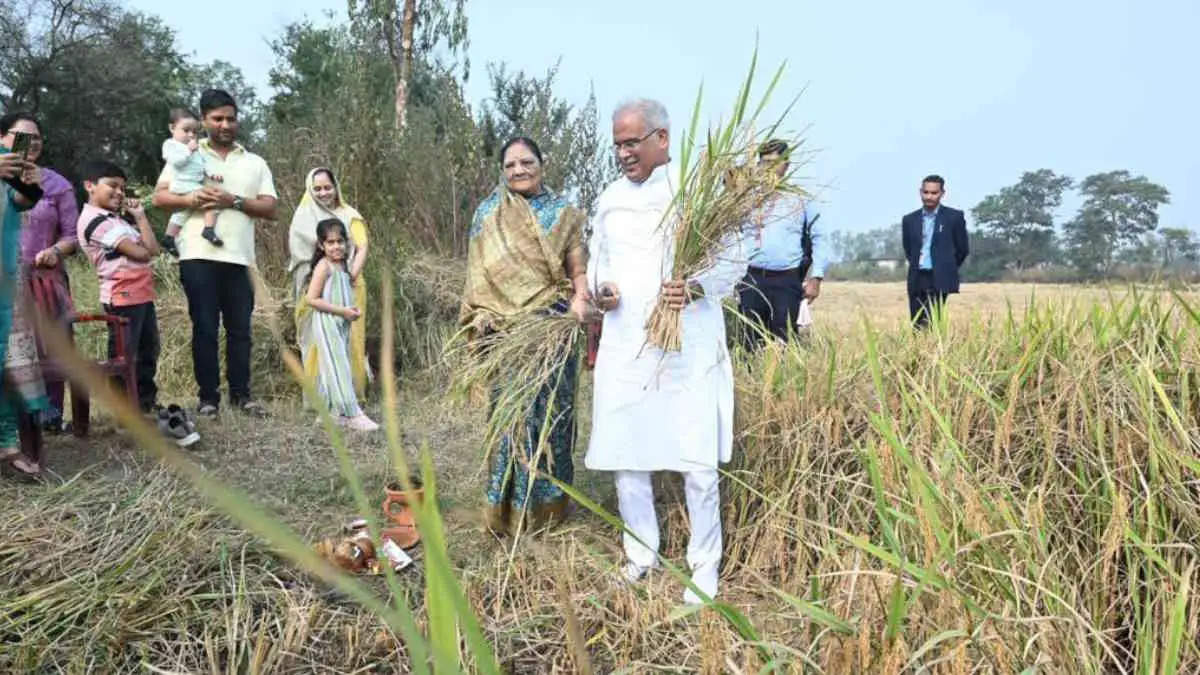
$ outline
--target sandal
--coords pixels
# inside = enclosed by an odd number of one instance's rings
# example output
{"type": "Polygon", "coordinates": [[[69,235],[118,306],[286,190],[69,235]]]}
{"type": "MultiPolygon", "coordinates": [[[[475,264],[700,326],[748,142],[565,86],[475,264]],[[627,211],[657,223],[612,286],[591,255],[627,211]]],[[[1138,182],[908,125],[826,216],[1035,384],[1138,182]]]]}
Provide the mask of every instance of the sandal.
{"type": "Polygon", "coordinates": [[[41,477],[41,468],[34,462],[30,461],[19,449],[12,448],[5,451],[0,456],[0,460],[4,461],[9,469],[17,473],[17,477],[23,480],[34,481],[41,477]]]}

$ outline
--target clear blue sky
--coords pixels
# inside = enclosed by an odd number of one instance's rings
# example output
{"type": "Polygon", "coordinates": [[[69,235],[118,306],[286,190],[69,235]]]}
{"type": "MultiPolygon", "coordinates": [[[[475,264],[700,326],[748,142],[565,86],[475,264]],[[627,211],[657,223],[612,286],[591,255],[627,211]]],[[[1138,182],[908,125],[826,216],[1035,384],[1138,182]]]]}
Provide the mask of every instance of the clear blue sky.
{"type": "MultiPolygon", "coordinates": [[[[781,92],[789,96],[807,88],[791,118],[818,151],[808,169],[829,227],[855,231],[897,223],[901,214],[916,208],[919,177],[934,171],[947,177],[948,204],[966,209],[1026,171],[1044,167],[1079,178],[1098,171],[1128,168],[1168,187],[1173,202],[1162,210],[1161,225],[1200,228],[1200,92],[1194,70],[1200,62],[1200,0],[1005,0],[956,0],[938,3],[900,3],[889,1],[631,0],[468,0],[472,74],[466,91],[473,102],[486,95],[486,63],[504,61],[512,68],[540,74],[561,58],[558,89],[571,103],[582,104],[594,86],[604,125],[614,104],[634,94],[659,98],[668,106],[678,129],[685,124],[699,83],[704,80],[708,114],[725,110],[745,72],[757,32],[763,65],[789,64],[781,92]]],[[[320,21],[326,9],[345,16],[345,2],[310,0],[209,1],[202,6],[134,0],[130,6],[159,15],[177,30],[180,46],[202,61],[220,58],[232,61],[265,90],[272,56],[267,43],[288,23],[306,16],[320,21]]],[[[1061,215],[1071,216],[1078,201],[1070,198],[1061,215]]]]}

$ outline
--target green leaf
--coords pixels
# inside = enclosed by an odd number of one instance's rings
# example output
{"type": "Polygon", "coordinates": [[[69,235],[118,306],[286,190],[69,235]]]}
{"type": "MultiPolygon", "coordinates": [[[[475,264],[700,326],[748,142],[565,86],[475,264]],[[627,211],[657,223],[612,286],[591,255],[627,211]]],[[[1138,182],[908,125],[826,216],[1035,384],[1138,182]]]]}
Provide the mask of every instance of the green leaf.
{"type": "Polygon", "coordinates": [[[815,604],[807,602],[772,586],[771,591],[787,602],[800,613],[821,626],[845,635],[854,635],[857,631],[853,625],[843,620],[831,612],[815,604]]]}
{"type": "Polygon", "coordinates": [[[1194,561],[1187,569],[1183,576],[1183,584],[1176,594],[1167,633],[1167,640],[1162,671],[1163,675],[1176,675],[1179,667],[1183,636],[1187,621],[1187,605],[1190,594],[1190,585],[1195,569],[1194,561]]]}

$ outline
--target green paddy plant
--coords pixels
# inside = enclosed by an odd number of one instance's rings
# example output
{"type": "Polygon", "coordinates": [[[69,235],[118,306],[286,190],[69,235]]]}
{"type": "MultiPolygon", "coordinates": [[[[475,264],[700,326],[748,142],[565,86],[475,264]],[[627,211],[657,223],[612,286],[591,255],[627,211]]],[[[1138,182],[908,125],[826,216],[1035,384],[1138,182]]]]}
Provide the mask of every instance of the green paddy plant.
{"type": "MultiPolygon", "coordinates": [[[[662,228],[671,237],[666,250],[672,279],[689,279],[709,268],[734,250],[746,223],[773,193],[779,190],[801,192],[791,181],[782,179],[770,167],[758,167],[756,161],[761,144],[779,130],[792,106],[777,120],[760,128],[763,114],[783,74],[785,63],[779,66],[755,105],[750,106],[757,65],[757,49],[728,118],[710,127],[702,138],[697,131],[703,99],[703,85],[698,91],[688,130],[682,138],[675,195],[664,217],[662,228]]],[[[646,324],[647,342],[668,351],[680,351],[683,338],[679,312],[660,303],[653,310],[646,324]]],[[[790,148],[799,146],[797,139],[788,139],[790,148]]]]}

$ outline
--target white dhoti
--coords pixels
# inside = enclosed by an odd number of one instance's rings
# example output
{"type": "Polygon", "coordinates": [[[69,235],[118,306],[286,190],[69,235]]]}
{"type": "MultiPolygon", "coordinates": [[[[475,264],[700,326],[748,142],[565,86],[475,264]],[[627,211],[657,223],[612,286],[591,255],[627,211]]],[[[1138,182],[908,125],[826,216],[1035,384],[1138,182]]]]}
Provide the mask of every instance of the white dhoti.
{"type": "Polygon", "coordinates": [[[617,284],[621,306],[605,314],[594,377],[592,431],[585,463],[589,469],[615,471],[620,514],[635,537],[625,534],[625,549],[630,562],[643,570],[655,564],[659,539],[650,472],[675,470],[684,476],[691,533],[687,556],[695,584],[710,595],[716,594],[721,548],[717,463],[729,461],[732,449],[733,403],[732,369],[726,348],[722,298],[730,294],[746,271],[737,241],[708,271],[692,279],[704,289],[704,297],[690,303],[681,313],[683,350],[669,354],[646,343],[645,324],[657,301],[662,282],[669,278],[672,223],[662,219],[673,199],[671,166],[658,167],[642,185],[622,178],[607,188],[598,201],[590,246],[589,279],[594,288],[604,281],[617,284]]]}

